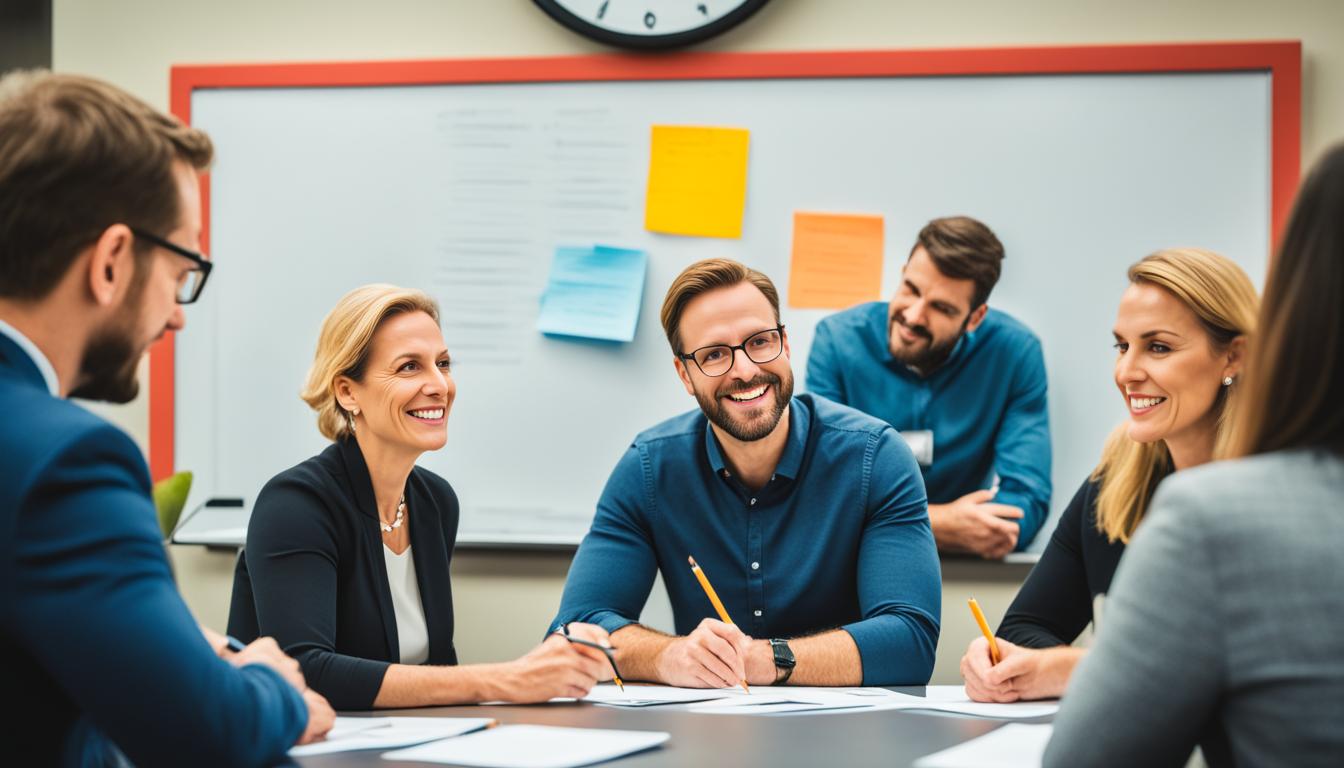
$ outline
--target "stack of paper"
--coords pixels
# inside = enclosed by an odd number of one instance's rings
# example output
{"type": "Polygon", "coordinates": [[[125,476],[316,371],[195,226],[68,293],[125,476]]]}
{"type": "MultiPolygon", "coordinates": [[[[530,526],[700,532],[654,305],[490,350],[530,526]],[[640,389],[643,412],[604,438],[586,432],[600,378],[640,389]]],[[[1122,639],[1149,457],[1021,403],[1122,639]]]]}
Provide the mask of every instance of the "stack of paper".
{"type": "Polygon", "coordinates": [[[440,763],[487,768],[570,768],[613,759],[655,747],[667,741],[671,734],[656,732],[573,728],[533,725],[505,725],[498,728],[383,754],[383,759],[440,763]]]}
{"type": "Polygon", "coordinates": [[[374,718],[338,717],[332,729],[322,741],[293,748],[289,751],[290,756],[298,757],[346,751],[398,748],[456,736],[489,727],[495,723],[493,719],[479,718],[408,717],[380,717],[374,718]]]}
{"type": "Polygon", "coordinates": [[[685,704],[690,711],[706,714],[776,714],[796,712],[911,710],[941,712],[986,718],[1007,719],[1026,719],[1052,715],[1059,711],[1057,702],[1029,702],[1005,704],[972,702],[961,686],[928,686],[925,696],[913,696],[875,687],[809,687],[797,686],[756,688],[750,695],[738,688],[702,689],[631,685],[623,693],[614,686],[597,686],[584,700],[608,706],[642,707],[663,704],[685,704]]]}
{"type": "Polygon", "coordinates": [[[987,734],[942,751],[923,757],[915,762],[916,768],[1037,768],[1041,765],[1044,752],[1052,734],[1052,725],[1009,724],[987,734]]]}

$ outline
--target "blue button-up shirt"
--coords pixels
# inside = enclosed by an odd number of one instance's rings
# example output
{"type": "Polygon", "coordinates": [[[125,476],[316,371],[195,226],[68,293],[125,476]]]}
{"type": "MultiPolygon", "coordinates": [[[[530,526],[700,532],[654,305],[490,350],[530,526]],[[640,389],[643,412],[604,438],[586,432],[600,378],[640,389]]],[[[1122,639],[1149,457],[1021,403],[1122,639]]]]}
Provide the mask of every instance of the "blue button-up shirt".
{"type": "Polygon", "coordinates": [[[1047,381],[1040,341],[1026,326],[1005,313],[990,309],[981,326],[961,339],[945,363],[925,378],[891,357],[888,336],[888,304],[873,301],[827,317],[818,324],[807,366],[807,391],[854,407],[900,429],[933,431],[933,464],[922,468],[930,504],[949,503],[966,494],[990,487],[996,474],[1000,488],[993,502],[1022,508],[1018,549],[1027,547],[1047,517],[1051,491],[1051,451],[1047,405],[1047,381]]]}
{"type": "Polygon", "coordinates": [[[852,409],[806,395],[791,400],[787,444],[770,482],[754,493],[733,476],[706,417],[698,410],[678,416],[640,434],[616,466],[600,499],[591,530],[582,543],[570,570],[556,623],[583,620],[613,632],[638,619],[659,569],[666,585],[678,634],[688,634],[704,619],[717,614],[686,563],[692,555],[716,589],[733,621],[752,638],[794,637],[840,627],[852,636],[861,654],[864,685],[926,684],[933,669],[941,600],[940,572],[922,480],[910,450],[888,425],[852,409]]]}

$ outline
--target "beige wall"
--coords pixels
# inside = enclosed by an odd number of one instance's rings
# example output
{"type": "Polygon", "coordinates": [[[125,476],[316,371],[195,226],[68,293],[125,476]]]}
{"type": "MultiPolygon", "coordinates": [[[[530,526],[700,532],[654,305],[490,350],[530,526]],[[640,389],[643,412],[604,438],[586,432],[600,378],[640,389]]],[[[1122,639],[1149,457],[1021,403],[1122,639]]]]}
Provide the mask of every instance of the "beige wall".
{"type": "MultiPolygon", "coordinates": [[[[601,51],[548,19],[528,0],[154,0],[54,0],[53,60],[55,69],[99,75],[166,109],[169,65],[179,63],[556,55],[601,51]]],[[[1300,39],[1303,43],[1303,161],[1307,165],[1330,143],[1344,136],[1344,0],[1017,0],[947,0],[938,3],[907,0],[776,0],[743,26],[706,45],[705,49],[734,51],[905,48],[1162,41],[1300,39]]],[[[460,647],[464,660],[479,661],[516,656],[533,642],[556,606],[568,560],[564,555],[460,552],[454,572],[460,647]]],[[[1013,585],[977,572],[948,576],[937,681],[955,681],[956,654],[974,634],[961,596],[974,591],[995,622],[1011,597],[1013,585]]],[[[180,547],[174,554],[184,594],[203,620],[222,627],[226,609],[231,558],[180,547]]],[[[145,397],[127,407],[98,409],[127,429],[143,446],[147,432],[145,397]]]]}

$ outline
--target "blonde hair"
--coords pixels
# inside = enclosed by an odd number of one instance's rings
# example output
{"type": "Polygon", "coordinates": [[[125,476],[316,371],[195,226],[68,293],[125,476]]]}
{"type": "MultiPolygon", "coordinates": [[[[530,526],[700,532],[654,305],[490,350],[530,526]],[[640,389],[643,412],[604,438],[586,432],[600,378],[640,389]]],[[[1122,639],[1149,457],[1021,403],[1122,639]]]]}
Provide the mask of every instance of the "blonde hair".
{"type": "MultiPolygon", "coordinates": [[[[1249,337],[1254,333],[1259,302],[1253,284],[1239,265],[1212,251],[1190,248],[1159,250],[1131,266],[1127,274],[1132,284],[1147,283],[1165,289],[1193,311],[1204,328],[1212,349],[1222,352],[1238,337],[1249,337]]],[[[1139,443],[1130,438],[1123,424],[1111,433],[1100,461],[1090,477],[1101,482],[1096,505],[1096,527],[1111,541],[1127,543],[1145,514],[1158,482],[1174,470],[1166,442],[1139,443]]],[[[1226,455],[1234,439],[1239,385],[1222,386],[1213,407],[1218,410],[1214,450],[1215,459],[1226,455]]]]}
{"type": "Polygon", "coordinates": [[[341,298],[325,319],[320,332],[315,356],[301,397],[317,414],[319,431],[328,439],[336,441],[352,434],[351,416],[336,400],[336,381],[341,375],[360,382],[364,375],[374,335],[384,321],[398,314],[420,311],[439,321],[438,304],[422,291],[385,284],[369,284],[351,291],[341,298]]]}

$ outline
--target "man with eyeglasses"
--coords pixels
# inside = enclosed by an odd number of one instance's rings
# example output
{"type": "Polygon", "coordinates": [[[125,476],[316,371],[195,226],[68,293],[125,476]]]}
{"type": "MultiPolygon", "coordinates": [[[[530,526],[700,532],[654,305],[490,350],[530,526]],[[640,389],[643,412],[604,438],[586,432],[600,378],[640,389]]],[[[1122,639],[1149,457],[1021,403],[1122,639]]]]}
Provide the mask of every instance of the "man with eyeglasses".
{"type": "Polygon", "coordinates": [[[137,365],[153,341],[184,326],[182,306],[198,298],[212,264],[194,249],[200,237],[201,211],[197,174],[212,158],[210,139],[108,84],[82,77],[23,72],[0,77],[0,395],[7,412],[0,425],[0,566],[6,585],[0,597],[0,654],[6,694],[24,713],[0,724],[0,741],[16,764],[109,765],[268,765],[283,759],[291,745],[320,737],[332,726],[334,713],[323,698],[306,688],[299,667],[268,637],[234,652],[222,637],[198,626],[175,589],[150,495],[150,479],[141,453],[129,436],[65,398],[127,402],[138,394],[137,365]]]}
{"type": "Polygon", "coordinates": [[[921,476],[910,450],[889,425],[855,410],[807,394],[794,397],[788,338],[779,317],[778,293],[768,277],[732,260],[712,259],[691,265],[671,284],[661,315],[679,378],[700,407],[639,434],[612,473],[570,571],[555,626],[576,620],[596,624],[609,631],[622,674],[632,679],[689,687],[791,684],[828,686],[926,684],[933,668],[941,598],[940,571],[921,476]],[[636,623],[659,570],[669,593],[677,635],[667,635],[636,623]],[[721,621],[687,560],[696,560],[734,623],[721,621]]]}

